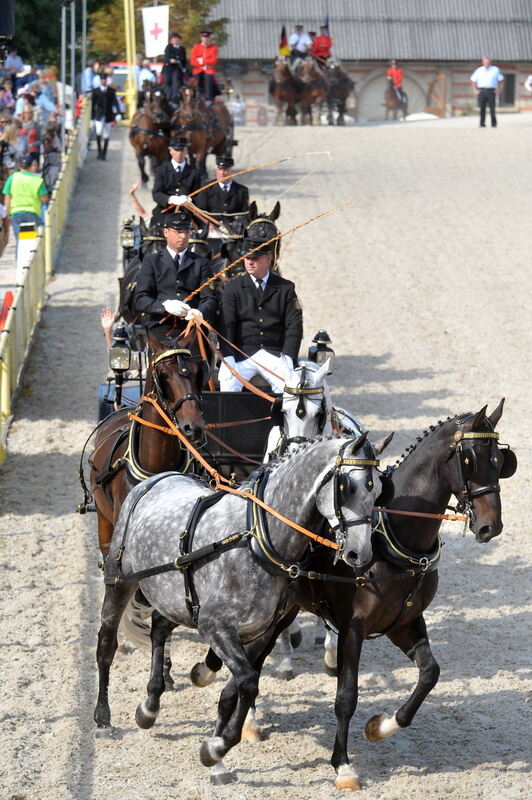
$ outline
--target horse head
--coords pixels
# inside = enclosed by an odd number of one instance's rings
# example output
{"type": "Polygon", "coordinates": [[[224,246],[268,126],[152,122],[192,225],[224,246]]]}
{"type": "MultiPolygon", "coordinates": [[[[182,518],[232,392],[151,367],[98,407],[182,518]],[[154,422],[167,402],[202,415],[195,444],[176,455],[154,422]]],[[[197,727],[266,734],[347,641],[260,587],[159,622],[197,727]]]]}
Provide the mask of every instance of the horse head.
{"type": "Polygon", "coordinates": [[[275,401],[272,410],[272,421],[281,428],[287,444],[313,438],[323,432],[332,407],[330,392],[326,379],[329,369],[330,359],[319,368],[314,362],[305,362],[294,368],[290,359],[286,356],[281,356],[281,368],[285,378],[285,386],[283,396],[275,401]]]}
{"type": "Polygon", "coordinates": [[[508,445],[498,446],[499,435],[495,428],[502,415],[504,403],[504,397],[491,415],[487,415],[485,406],[476,413],[456,417],[444,424],[443,429],[452,434],[444,464],[445,474],[450,490],[458,499],[457,507],[461,511],[465,511],[469,519],[469,526],[478,542],[487,542],[502,532],[503,526],[501,515],[500,490],[499,479],[511,477],[517,468],[517,460],[515,454],[508,445]]]}
{"type": "Polygon", "coordinates": [[[381,492],[381,484],[378,470],[379,462],[377,455],[384,450],[391,438],[390,436],[374,446],[368,440],[368,433],[364,432],[361,436],[352,438],[332,439],[334,443],[343,442],[335,454],[335,458],[317,477],[312,490],[315,494],[317,510],[327,520],[339,546],[338,556],[353,568],[360,568],[369,563],[373,557],[372,538],[372,514],[377,498],[381,492]]]}
{"type": "Polygon", "coordinates": [[[193,358],[190,351],[184,342],[173,339],[162,342],[150,333],[148,337],[149,359],[149,367],[146,385],[146,395],[155,396],[155,400],[176,427],[192,442],[203,441],[205,428],[200,399],[201,391],[209,376],[209,368],[206,362],[193,358]]]}
{"type": "Polygon", "coordinates": [[[194,253],[211,261],[212,255],[212,251],[207,241],[210,227],[209,223],[206,223],[203,228],[199,228],[193,232],[193,234],[189,241],[189,249],[194,253]]]}

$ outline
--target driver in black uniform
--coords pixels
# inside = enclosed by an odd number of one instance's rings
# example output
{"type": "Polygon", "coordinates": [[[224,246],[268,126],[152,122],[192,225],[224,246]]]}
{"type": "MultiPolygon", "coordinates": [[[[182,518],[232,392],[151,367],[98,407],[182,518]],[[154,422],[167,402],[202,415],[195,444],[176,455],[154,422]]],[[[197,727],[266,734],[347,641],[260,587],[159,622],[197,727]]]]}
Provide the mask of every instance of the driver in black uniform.
{"type": "Polygon", "coordinates": [[[222,218],[224,214],[233,215],[244,213],[249,210],[249,192],[246,186],[232,179],[233,158],[228,156],[221,156],[216,158],[216,184],[200,192],[194,199],[195,205],[213,215],[222,218]]]}
{"type": "Polygon", "coordinates": [[[172,138],[169,143],[170,161],[165,162],[158,167],[155,174],[152,196],[157,205],[153,210],[152,224],[162,221],[165,209],[170,205],[178,205],[189,200],[188,195],[201,187],[201,178],[199,170],[187,162],[188,149],[189,141],[184,137],[177,136],[172,138]]]}

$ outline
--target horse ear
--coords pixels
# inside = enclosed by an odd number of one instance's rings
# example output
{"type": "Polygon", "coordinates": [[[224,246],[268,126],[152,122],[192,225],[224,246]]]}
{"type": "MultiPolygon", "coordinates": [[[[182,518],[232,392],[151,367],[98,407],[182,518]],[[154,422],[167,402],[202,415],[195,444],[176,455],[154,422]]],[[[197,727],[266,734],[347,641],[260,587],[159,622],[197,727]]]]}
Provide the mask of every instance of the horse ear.
{"type": "Polygon", "coordinates": [[[394,432],[392,432],[385,437],[377,442],[373,444],[374,450],[377,455],[380,455],[386,448],[390,443],[394,436],[394,432]]]}
{"type": "Polygon", "coordinates": [[[492,424],[494,429],[495,429],[502,415],[505,401],[505,398],[503,397],[498,405],[488,418],[492,424]]]}
{"type": "Polygon", "coordinates": [[[272,222],[279,218],[281,206],[279,201],[277,201],[272,211],[269,216],[269,218],[272,222]]]}
{"type": "Polygon", "coordinates": [[[487,403],[477,414],[474,419],[471,428],[472,431],[475,431],[479,427],[486,417],[487,403]]]}
{"type": "Polygon", "coordinates": [[[329,358],[315,373],[316,384],[319,386],[329,373],[330,361],[332,360],[329,358]]]}
{"type": "Polygon", "coordinates": [[[363,447],[367,439],[369,431],[365,431],[356,441],[353,446],[350,453],[354,454],[359,451],[361,447],[363,447]]]}
{"type": "Polygon", "coordinates": [[[248,209],[250,217],[250,220],[253,220],[257,218],[257,206],[255,201],[252,201],[249,206],[249,209],[248,209]]]}

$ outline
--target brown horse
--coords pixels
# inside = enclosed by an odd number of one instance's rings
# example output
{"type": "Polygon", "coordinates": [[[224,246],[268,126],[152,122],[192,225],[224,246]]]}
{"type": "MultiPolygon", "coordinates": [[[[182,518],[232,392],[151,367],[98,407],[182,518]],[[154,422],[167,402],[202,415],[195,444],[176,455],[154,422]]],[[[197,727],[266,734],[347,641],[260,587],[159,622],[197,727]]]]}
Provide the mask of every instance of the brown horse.
{"type": "Polygon", "coordinates": [[[338,114],[336,124],[340,126],[345,125],[346,101],[354,90],[355,85],[341,66],[337,63],[334,63],[329,66],[327,73],[329,80],[329,87],[327,95],[328,115],[328,125],[334,125],[333,110],[337,110],[338,114]]]}
{"type": "MultiPolygon", "coordinates": [[[[99,545],[103,555],[108,551],[116,521],[127,494],[137,483],[152,474],[170,470],[182,471],[188,462],[188,451],[182,448],[176,437],[152,427],[128,420],[128,409],[122,409],[110,415],[97,429],[94,449],[89,459],[91,488],[97,512],[99,545]]],[[[200,395],[207,367],[203,362],[192,358],[190,351],[174,340],[162,343],[152,336],[148,335],[150,361],[144,395],[155,399],[182,433],[194,443],[204,438],[204,428],[200,395]]],[[[160,426],[165,424],[155,407],[144,399],[136,410],[137,415],[148,423],[160,426]]]]}
{"type": "Polygon", "coordinates": [[[329,87],[329,83],[325,74],[312,57],[300,60],[296,65],[294,69],[296,75],[302,83],[302,89],[299,104],[301,115],[301,124],[307,124],[320,125],[321,106],[326,99],[329,87]]]}
{"type": "Polygon", "coordinates": [[[204,177],[206,173],[206,157],[210,152],[217,156],[230,155],[234,144],[233,135],[233,120],[227,108],[223,102],[215,102],[208,107],[205,101],[198,93],[196,82],[191,79],[188,86],[181,87],[180,94],[180,107],[173,117],[171,124],[173,133],[186,136],[190,141],[189,150],[191,163],[196,164],[204,177]]]}
{"type": "Polygon", "coordinates": [[[300,97],[302,87],[300,82],[292,73],[285,59],[280,58],[275,61],[274,68],[274,73],[269,85],[269,91],[274,103],[276,110],[276,115],[275,124],[280,125],[284,110],[284,123],[287,125],[297,125],[296,110],[296,105],[300,97]]]}
{"type": "Polygon", "coordinates": [[[385,118],[387,120],[391,111],[393,114],[393,119],[397,120],[399,116],[404,122],[407,114],[408,101],[405,93],[403,98],[400,100],[394,87],[391,76],[387,76],[388,84],[384,94],[385,118]]]}
{"type": "Polygon", "coordinates": [[[145,93],[144,107],[137,110],[132,119],[129,138],[135,152],[141,176],[143,182],[147,182],[149,178],[145,170],[145,157],[150,156],[152,171],[167,158],[170,122],[170,116],[168,112],[168,107],[164,93],[160,88],[156,87],[145,93]]]}

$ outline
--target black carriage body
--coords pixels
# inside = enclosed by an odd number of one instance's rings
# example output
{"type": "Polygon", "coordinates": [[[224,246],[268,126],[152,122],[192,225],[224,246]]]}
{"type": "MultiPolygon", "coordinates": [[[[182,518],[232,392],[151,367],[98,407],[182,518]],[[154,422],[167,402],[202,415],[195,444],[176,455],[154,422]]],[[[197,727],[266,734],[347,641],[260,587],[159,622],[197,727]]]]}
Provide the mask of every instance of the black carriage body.
{"type": "MultiPolygon", "coordinates": [[[[202,396],[203,414],[207,424],[217,424],[235,422],[243,422],[247,423],[228,427],[214,428],[213,432],[220,443],[207,436],[207,448],[203,452],[213,464],[214,468],[221,468],[222,473],[228,478],[234,472],[239,480],[248,475],[257,467],[257,463],[250,463],[246,458],[254,462],[262,463],[265,450],[272,423],[270,419],[271,405],[269,401],[248,391],[236,392],[203,391],[202,396]],[[237,456],[231,450],[237,451],[237,456]]],[[[113,411],[113,405],[115,397],[115,383],[111,380],[106,384],[100,384],[98,388],[98,419],[102,420],[113,411]]],[[[123,405],[134,408],[140,400],[140,391],[138,383],[130,383],[126,381],[122,388],[123,405]]]]}

